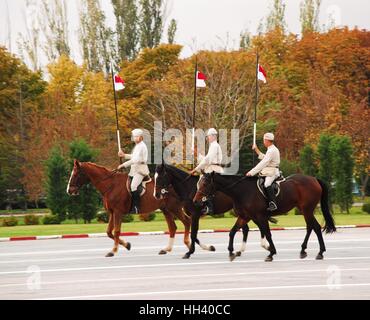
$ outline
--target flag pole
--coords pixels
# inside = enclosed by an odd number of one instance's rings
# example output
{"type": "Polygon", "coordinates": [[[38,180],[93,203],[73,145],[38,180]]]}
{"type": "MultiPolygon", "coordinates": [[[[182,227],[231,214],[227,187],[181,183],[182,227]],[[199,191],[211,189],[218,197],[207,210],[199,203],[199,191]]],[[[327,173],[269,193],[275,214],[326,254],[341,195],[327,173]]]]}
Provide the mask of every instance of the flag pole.
{"type": "MultiPolygon", "coordinates": [[[[116,122],[117,139],[118,147],[118,151],[122,150],[121,149],[120,135],[119,126],[118,116],[117,99],[115,87],[114,80],[113,66],[111,62],[111,71],[112,83],[114,95],[115,108],[116,122]]],[[[121,165],[123,162],[123,158],[121,157],[119,159],[121,165]]]]}
{"type": "MultiPolygon", "coordinates": [[[[259,88],[258,84],[259,60],[259,53],[257,49],[256,66],[256,84],[255,99],[254,116],[253,135],[253,144],[256,145],[256,139],[257,121],[257,110],[258,100],[259,88]]],[[[253,167],[255,164],[255,153],[253,150],[253,167]]]]}
{"type": "Polygon", "coordinates": [[[192,128],[192,150],[193,156],[192,169],[194,169],[195,161],[195,119],[196,107],[197,89],[197,76],[198,68],[197,55],[196,58],[195,68],[194,77],[194,92],[193,109],[192,128]]]}

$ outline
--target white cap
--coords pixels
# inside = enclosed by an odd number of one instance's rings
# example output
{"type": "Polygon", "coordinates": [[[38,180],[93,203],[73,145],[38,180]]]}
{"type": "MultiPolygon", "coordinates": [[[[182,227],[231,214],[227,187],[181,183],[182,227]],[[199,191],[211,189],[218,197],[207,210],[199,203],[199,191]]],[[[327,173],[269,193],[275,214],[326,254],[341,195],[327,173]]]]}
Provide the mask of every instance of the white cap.
{"type": "Polygon", "coordinates": [[[218,133],[216,129],[212,128],[210,128],[207,133],[207,136],[213,135],[217,135],[218,133]]]}
{"type": "Polygon", "coordinates": [[[274,134],[272,133],[267,133],[264,135],[264,139],[271,141],[274,141],[274,134]]]}
{"type": "Polygon", "coordinates": [[[143,131],[140,129],[134,129],[132,132],[132,137],[138,137],[143,136],[143,131]]]}

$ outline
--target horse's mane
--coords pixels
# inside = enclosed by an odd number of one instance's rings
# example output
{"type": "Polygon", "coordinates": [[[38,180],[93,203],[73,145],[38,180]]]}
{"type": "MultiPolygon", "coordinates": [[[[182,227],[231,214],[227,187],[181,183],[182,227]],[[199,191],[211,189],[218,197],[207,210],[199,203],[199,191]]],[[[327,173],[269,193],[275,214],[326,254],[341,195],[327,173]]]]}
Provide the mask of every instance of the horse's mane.
{"type": "Polygon", "coordinates": [[[91,162],[81,162],[81,165],[88,165],[99,168],[100,169],[104,170],[108,173],[112,172],[112,170],[106,168],[106,167],[99,165],[96,164],[91,162]]]}
{"type": "Polygon", "coordinates": [[[170,165],[164,164],[165,169],[169,171],[178,179],[185,179],[185,178],[190,175],[186,172],[174,166],[170,165]]]}

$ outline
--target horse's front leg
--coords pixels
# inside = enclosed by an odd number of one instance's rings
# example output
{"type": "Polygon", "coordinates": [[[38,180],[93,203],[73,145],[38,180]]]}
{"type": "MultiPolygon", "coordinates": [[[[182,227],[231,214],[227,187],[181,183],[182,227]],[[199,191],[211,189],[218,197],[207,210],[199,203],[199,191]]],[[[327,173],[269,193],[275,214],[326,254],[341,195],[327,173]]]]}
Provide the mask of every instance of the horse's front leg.
{"type": "Polygon", "coordinates": [[[191,243],[189,251],[183,256],[183,259],[189,259],[192,253],[193,254],[195,251],[195,244],[197,241],[198,240],[197,237],[199,227],[200,211],[201,210],[193,210],[192,214],[191,233],[191,243]]]}
{"type": "Polygon", "coordinates": [[[242,220],[244,219],[239,218],[238,221],[239,219],[241,220],[236,222],[240,225],[240,223],[242,224],[241,228],[242,228],[243,235],[243,239],[242,244],[240,250],[236,252],[236,256],[241,256],[241,254],[245,251],[246,247],[247,240],[249,231],[248,221],[242,220]]]}
{"type": "Polygon", "coordinates": [[[236,257],[236,255],[234,253],[234,241],[235,235],[240,228],[238,224],[238,222],[237,221],[231,229],[229,233],[229,247],[228,245],[229,257],[230,261],[233,261],[236,257]]]}
{"type": "Polygon", "coordinates": [[[171,252],[173,248],[175,238],[177,227],[175,222],[174,217],[171,213],[166,210],[162,210],[166,220],[169,230],[169,242],[167,246],[159,251],[159,255],[163,255],[168,253],[166,252],[171,252]]]}
{"type": "Polygon", "coordinates": [[[110,218],[107,231],[108,236],[114,240],[114,245],[112,251],[107,254],[106,257],[112,257],[118,252],[118,248],[120,244],[126,248],[128,250],[132,249],[131,248],[131,244],[128,242],[126,242],[122,239],[120,239],[122,218],[121,214],[117,212],[113,212],[110,217],[110,218]]]}

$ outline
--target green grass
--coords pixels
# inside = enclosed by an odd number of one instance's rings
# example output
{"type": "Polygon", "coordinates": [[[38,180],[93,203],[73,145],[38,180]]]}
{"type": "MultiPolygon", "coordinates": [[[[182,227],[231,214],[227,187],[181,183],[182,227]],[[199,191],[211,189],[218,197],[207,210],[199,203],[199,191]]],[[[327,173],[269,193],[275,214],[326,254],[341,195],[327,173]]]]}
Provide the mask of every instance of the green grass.
{"type": "MultiPolygon", "coordinates": [[[[14,227],[0,227],[0,237],[10,237],[23,236],[44,235],[76,234],[95,233],[102,233],[106,231],[106,224],[93,223],[91,224],[75,224],[74,221],[69,220],[60,225],[43,225],[29,226],[21,225],[14,227]]],[[[155,220],[150,222],[145,222],[139,221],[139,217],[135,216],[134,222],[127,223],[123,223],[122,228],[122,232],[168,231],[167,225],[162,214],[157,214],[155,220]]],[[[361,208],[352,208],[350,214],[345,214],[335,213],[334,218],[337,225],[360,224],[370,224],[370,215],[361,211],[361,208]]],[[[200,224],[200,229],[230,229],[237,219],[228,213],[225,218],[215,218],[207,216],[201,219],[200,224]]],[[[278,224],[271,226],[276,227],[292,227],[305,226],[303,216],[295,215],[291,212],[290,214],[278,217],[278,224]]],[[[322,215],[317,212],[316,217],[320,224],[324,225],[324,219],[322,215]]],[[[178,231],[184,230],[182,223],[177,220],[178,231]]],[[[251,229],[256,227],[253,223],[249,223],[251,229]]]]}

